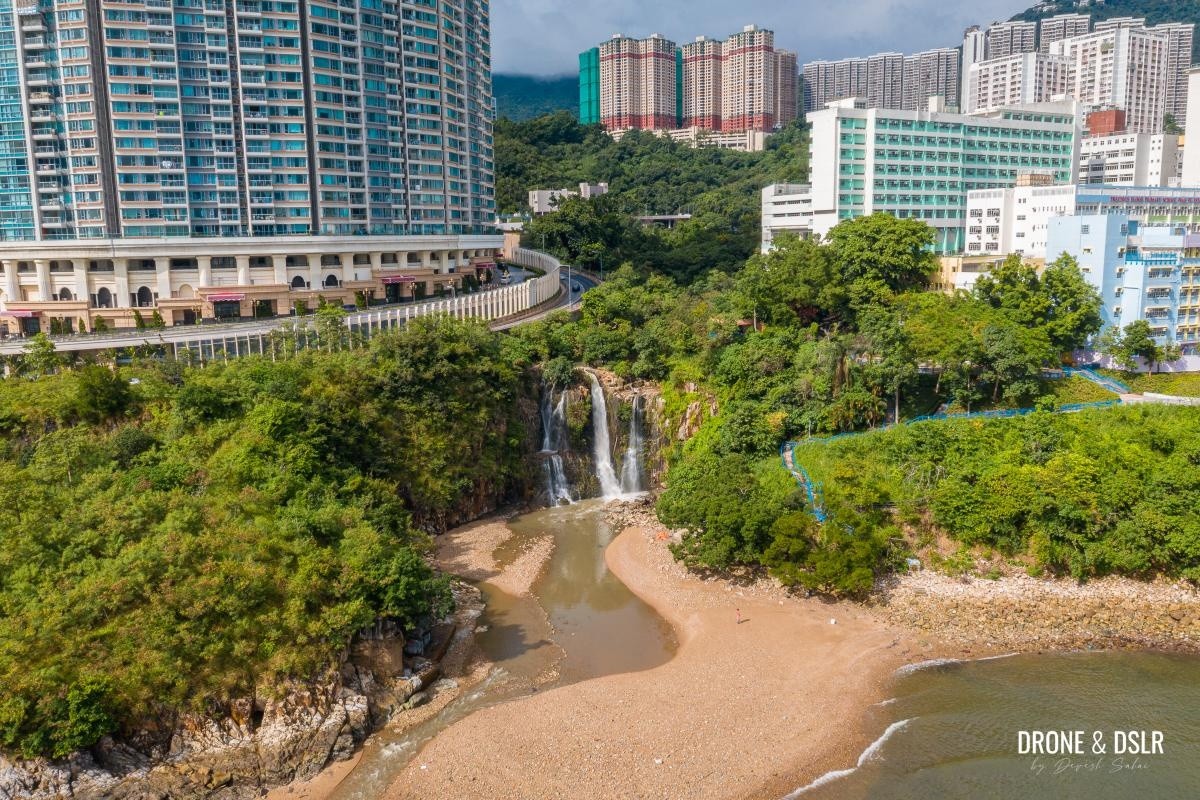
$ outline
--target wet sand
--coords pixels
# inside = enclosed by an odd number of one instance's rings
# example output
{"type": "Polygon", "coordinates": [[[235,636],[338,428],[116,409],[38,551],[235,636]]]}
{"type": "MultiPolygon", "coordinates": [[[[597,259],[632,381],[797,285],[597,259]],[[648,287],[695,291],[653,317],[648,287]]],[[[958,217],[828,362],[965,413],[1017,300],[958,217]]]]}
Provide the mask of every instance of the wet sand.
{"type": "MultiPolygon", "coordinates": [[[[528,605],[529,627],[536,630],[547,626],[544,612],[528,598],[530,590],[552,549],[551,537],[543,537],[513,551],[510,558],[498,561],[495,554],[515,536],[505,518],[497,516],[483,519],[460,527],[438,537],[436,559],[439,570],[470,581],[494,583],[503,593],[493,597],[493,603],[500,601],[528,605]]],[[[266,796],[267,800],[336,800],[342,796],[358,794],[362,789],[355,770],[363,760],[365,748],[378,748],[429,722],[461,695],[482,684],[494,666],[482,653],[476,643],[480,636],[489,634],[477,632],[472,635],[457,636],[442,662],[442,675],[458,683],[456,687],[435,692],[430,703],[396,715],[381,731],[375,732],[352,758],[329,765],[313,778],[273,789],[266,796]]],[[[540,681],[550,683],[556,676],[551,670],[540,681]]]]}
{"type": "Polygon", "coordinates": [[[452,725],[427,744],[389,789],[387,798],[652,798],[777,798],[832,769],[850,766],[872,737],[859,722],[870,705],[883,699],[895,667],[941,654],[908,631],[887,626],[862,607],[794,599],[762,586],[742,588],[690,575],[672,560],[661,532],[647,528],[630,528],[617,537],[604,553],[609,569],[675,627],[680,647],[674,659],[654,669],[608,676],[563,686],[482,710],[452,725]],[[743,622],[736,623],[735,608],[740,608],[743,622]]]}

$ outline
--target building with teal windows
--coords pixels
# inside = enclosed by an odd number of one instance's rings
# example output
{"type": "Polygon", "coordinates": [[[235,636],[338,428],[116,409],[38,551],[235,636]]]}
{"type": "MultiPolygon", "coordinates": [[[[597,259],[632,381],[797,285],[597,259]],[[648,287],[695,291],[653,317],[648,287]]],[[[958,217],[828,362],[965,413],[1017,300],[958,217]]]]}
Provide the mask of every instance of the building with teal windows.
{"type": "Polygon", "coordinates": [[[579,123],[586,125],[600,123],[600,60],[598,47],[594,47],[579,53],[579,123]]]}
{"type": "Polygon", "coordinates": [[[1055,183],[1074,183],[1077,173],[1080,120],[1073,102],[1020,106],[983,115],[950,114],[940,110],[912,111],[866,108],[864,100],[851,98],[806,115],[812,129],[810,153],[814,234],[823,236],[840,221],[880,212],[925,221],[936,230],[935,250],[945,255],[964,251],[968,191],[1013,186],[1019,174],[1040,173],[1051,175],[1055,183]]]}
{"type": "Polygon", "coordinates": [[[21,101],[20,65],[16,47],[17,23],[13,0],[0,0],[0,241],[23,240],[33,239],[35,230],[28,139],[27,119],[21,101]]]}

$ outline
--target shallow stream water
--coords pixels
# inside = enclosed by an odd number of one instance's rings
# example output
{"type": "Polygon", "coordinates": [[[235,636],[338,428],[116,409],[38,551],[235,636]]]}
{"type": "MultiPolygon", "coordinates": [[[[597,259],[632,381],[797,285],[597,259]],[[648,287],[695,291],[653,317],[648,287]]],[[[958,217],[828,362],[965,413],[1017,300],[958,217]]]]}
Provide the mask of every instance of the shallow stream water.
{"type": "Polygon", "coordinates": [[[669,624],[607,570],[603,552],[616,533],[604,519],[604,502],[595,500],[525,514],[509,525],[515,534],[494,553],[499,566],[511,563],[531,541],[547,535],[554,536],[554,549],[540,577],[533,584],[531,596],[512,597],[486,581],[480,584],[487,606],[478,624],[486,629],[476,635],[476,644],[494,665],[487,679],[450,703],[434,717],[401,734],[385,728],[368,739],[359,762],[331,796],[336,800],[377,800],[425,743],[455,722],[482,708],[556,686],[604,675],[651,668],[668,661],[677,646],[669,624]]]}

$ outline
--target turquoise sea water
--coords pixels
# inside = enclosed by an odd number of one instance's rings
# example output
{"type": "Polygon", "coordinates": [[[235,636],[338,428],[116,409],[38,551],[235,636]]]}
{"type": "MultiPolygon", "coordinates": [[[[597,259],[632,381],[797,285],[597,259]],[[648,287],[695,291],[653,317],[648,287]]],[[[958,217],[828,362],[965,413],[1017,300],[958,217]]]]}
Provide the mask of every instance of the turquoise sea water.
{"type": "Polygon", "coordinates": [[[880,735],[856,765],[825,777],[791,795],[806,800],[1067,800],[1167,800],[1200,798],[1200,657],[1155,653],[1116,652],[1018,656],[970,662],[949,662],[906,671],[897,678],[895,699],[875,707],[868,723],[880,735]],[[1084,755],[1022,755],[1019,750],[1020,731],[1083,731],[1084,755]],[[1116,753],[1114,738],[1116,731],[1160,731],[1163,754],[1116,753]]]}

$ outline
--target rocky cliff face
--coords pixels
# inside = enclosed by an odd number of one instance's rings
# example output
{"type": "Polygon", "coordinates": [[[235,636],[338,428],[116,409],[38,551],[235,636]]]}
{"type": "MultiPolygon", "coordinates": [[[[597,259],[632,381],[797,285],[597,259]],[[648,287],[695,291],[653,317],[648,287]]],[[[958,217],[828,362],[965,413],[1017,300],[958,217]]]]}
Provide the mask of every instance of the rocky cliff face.
{"type": "Polygon", "coordinates": [[[327,765],[350,757],[364,739],[393,715],[415,704],[439,674],[438,661],[460,623],[472,626],[482,604],[478,591],[461,585],[455,589],[458,609],[452,618],[407,633],[385,624],[363,633],[338,668],[310,684],[293,683],[267,695],[237,699],[204,715],[163,715],[123,742],[106,738],[95,747],[63,761],[12,761],[0,756],[0,800],[175,800],[179,799],[234,800],[258,797],[270,788],[313,777],[327,765]]]}

